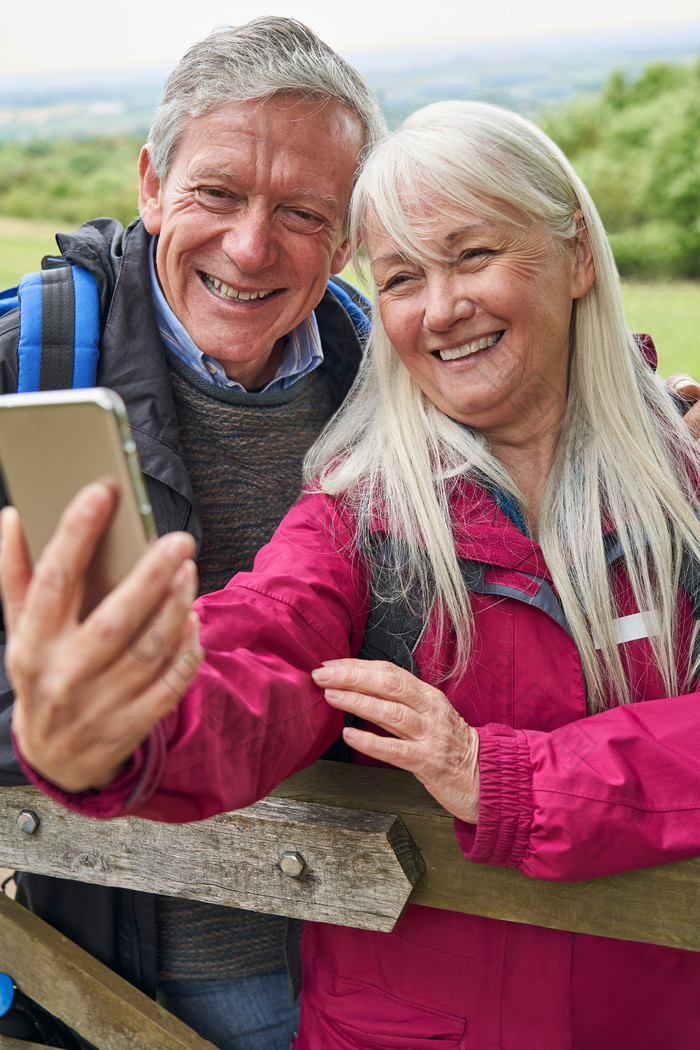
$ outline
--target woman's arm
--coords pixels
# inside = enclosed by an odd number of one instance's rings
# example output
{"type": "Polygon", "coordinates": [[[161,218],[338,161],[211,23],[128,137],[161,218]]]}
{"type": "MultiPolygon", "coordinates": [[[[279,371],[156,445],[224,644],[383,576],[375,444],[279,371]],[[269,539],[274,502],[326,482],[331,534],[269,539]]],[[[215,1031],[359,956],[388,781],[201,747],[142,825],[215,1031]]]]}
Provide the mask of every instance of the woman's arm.
{"type": "Polygon", "coordinates": [[[695,694],[628,704],[569,724],[548,733],[492,725],[480,729],[481,810],[477,828],[455,822],[463,852],[473,861],[516,866],[527,874],[540,879],[578,880],[700,855],[700,695],[695,694]]]}

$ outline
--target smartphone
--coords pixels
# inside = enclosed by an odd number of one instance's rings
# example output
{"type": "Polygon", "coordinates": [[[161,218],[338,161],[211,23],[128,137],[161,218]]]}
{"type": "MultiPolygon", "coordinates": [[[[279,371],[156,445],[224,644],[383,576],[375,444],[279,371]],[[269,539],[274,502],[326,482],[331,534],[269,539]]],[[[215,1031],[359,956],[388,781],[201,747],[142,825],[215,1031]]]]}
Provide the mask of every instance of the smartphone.
{"type": "Polygon", "coordinates": [[[0,395],[0,469],[8,501],[19,511],[33,565],[53,533],[61,513],[80,488],[95,480],[109,477],[117,486],[119,497],[113,517],[89,567],[81,616],[85,616],[126,575],[157,532],[123,401],[115,392],[105,388],[90,388],[0,395]]]}

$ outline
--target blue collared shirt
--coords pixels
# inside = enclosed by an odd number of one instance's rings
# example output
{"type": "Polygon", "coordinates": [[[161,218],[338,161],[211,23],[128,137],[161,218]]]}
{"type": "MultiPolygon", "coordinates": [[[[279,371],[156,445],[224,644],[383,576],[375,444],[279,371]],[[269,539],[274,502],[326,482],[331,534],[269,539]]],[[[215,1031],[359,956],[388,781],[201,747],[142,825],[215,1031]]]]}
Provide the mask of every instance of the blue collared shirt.
{"type": "MultiPolygon", "coordinates": [[[[220,362],[199,350],[166,301],[158,280],[155,267],[155,238],[152,238],[149,256],[153,302],[161,338],[167,347],[197,374],[218,386],[245,393],[245,388],[238,382],[229,378],[220,362]]],[[[312,311],[298,326],[285,336],[282,361],[274,377],[261,390],[274,392],[285,390],[297,380],[315,370],[324,360],[320,335],[315,315],[312,311]]]]}

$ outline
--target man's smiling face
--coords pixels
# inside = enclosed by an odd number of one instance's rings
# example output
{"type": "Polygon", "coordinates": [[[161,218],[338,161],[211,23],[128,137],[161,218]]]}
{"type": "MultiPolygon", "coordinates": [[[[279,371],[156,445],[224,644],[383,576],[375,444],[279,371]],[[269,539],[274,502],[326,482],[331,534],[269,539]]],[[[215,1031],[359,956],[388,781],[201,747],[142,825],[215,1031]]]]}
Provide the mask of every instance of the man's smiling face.
{"type": "Polygon", "coordinates": [[[230,103],[190,121],[179,142],[170,170],[161,185],[145,148],[140,161],[140,211],[147,230],[158,235],[156,263],[159,280],[168,303],[199,349],[221,362],[228,376],[251,389],[272,379],[282,357],[283,337],[304,319],[321,300],[330,273],[341,271],[350,255],[343,225],[364,130],[358,117],[341,104],[278,95],[265,101],[230,103]]]}

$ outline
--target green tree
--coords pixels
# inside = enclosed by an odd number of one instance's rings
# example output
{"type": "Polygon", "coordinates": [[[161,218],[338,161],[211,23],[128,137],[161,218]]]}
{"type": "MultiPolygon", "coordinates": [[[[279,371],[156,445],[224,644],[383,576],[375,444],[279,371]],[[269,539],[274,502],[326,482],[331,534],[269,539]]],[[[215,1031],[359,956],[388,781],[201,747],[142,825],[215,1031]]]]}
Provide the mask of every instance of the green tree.
{"type": "Polygon", "coordinates": [[[700,277],[700,58],[693,65],[652,63],[635,79],[628,81],[620,71],[611,75],[599,97],[576,99],[543,115],[541,123],[569,157],[587,184],[610,234],[618,265],[623,275],[647,277],[700,277]]]}

